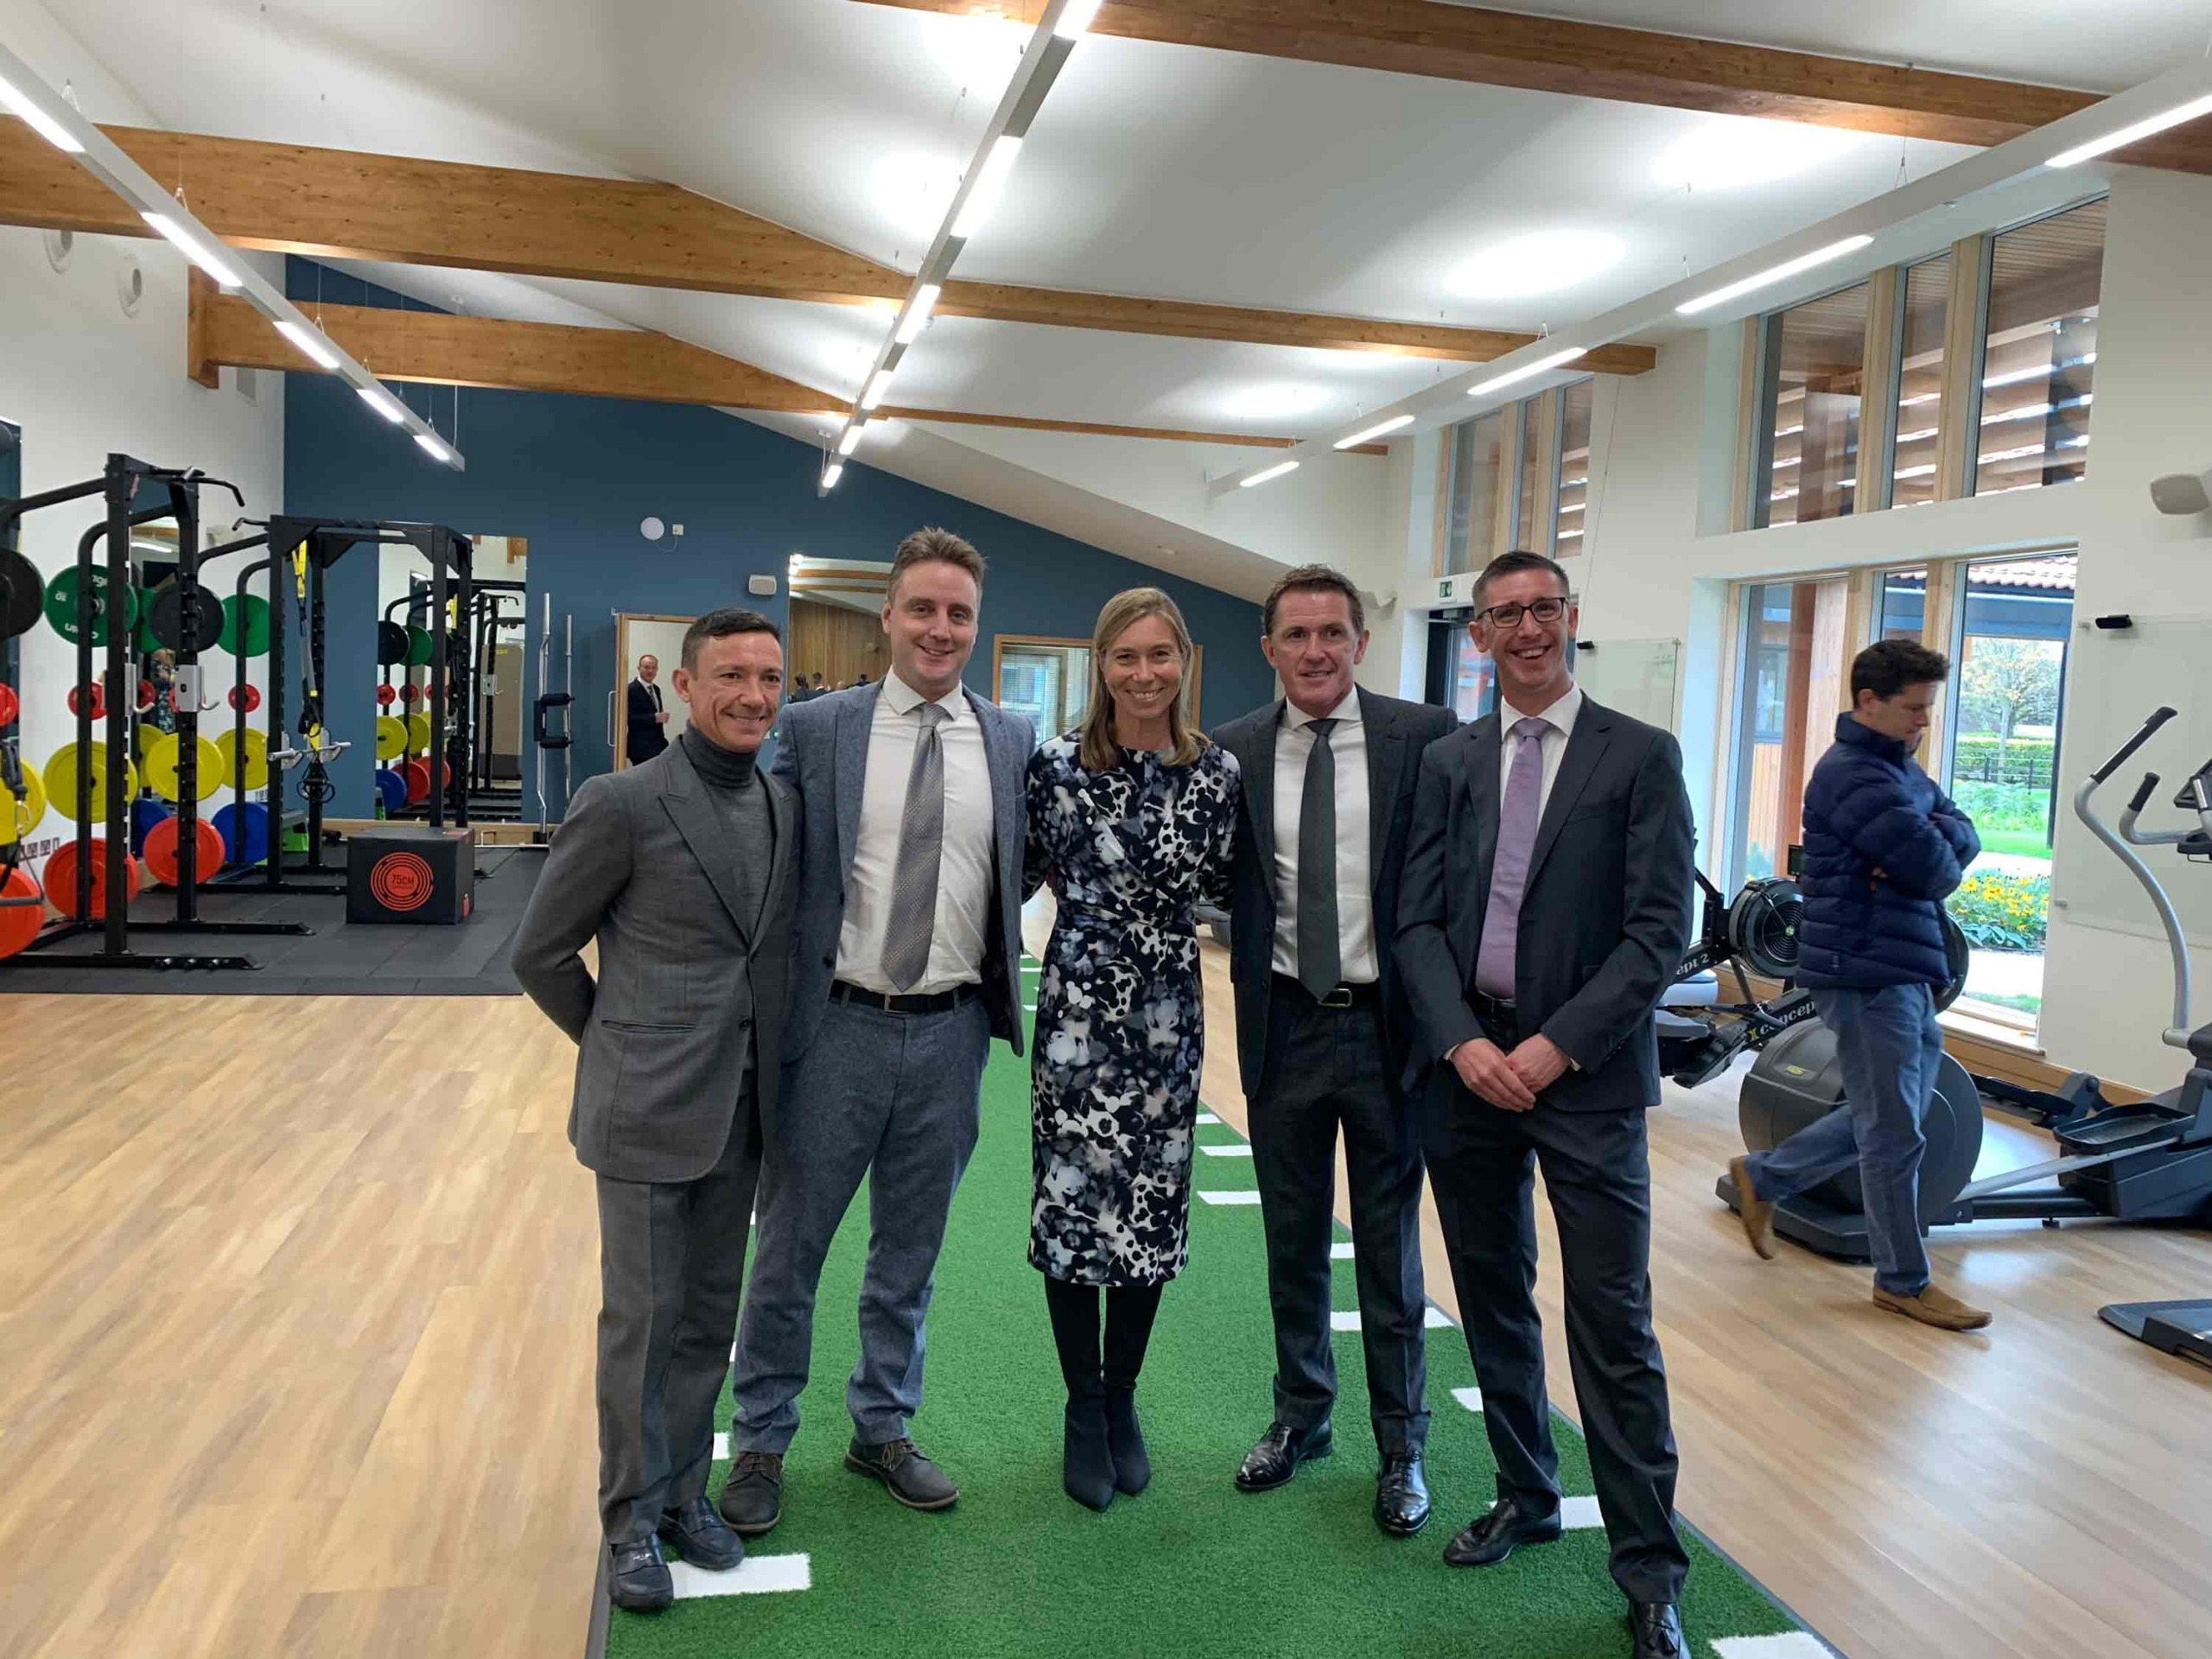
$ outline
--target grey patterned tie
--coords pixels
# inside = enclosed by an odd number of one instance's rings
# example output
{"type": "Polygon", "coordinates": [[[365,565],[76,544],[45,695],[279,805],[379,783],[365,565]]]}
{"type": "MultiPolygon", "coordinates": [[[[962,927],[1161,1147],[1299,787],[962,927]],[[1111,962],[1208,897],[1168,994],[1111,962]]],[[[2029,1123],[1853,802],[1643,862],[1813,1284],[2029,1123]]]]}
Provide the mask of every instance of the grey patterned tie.
{"type": "Polygon", "coordinates": [[[881,967],[889,982],[903,993],[921,979],[926,970],[931,945],[943,839],[944,803],[943,758],[938,727],[950,716],[936,702],[923,702],[918,709],[922,727],[916,744],[905,798],[881,967]]]}
{"type": "Polygon", "coordinates": [[[1318,1001],[1339,982],[1341,969],[1336,877],[1335,768],[1329,737],[1338,721],[1330,717],[1309,722],[1313,741],[1304,774],[1298,841],[1297,937],[1299,981],[1318,1001]]]}

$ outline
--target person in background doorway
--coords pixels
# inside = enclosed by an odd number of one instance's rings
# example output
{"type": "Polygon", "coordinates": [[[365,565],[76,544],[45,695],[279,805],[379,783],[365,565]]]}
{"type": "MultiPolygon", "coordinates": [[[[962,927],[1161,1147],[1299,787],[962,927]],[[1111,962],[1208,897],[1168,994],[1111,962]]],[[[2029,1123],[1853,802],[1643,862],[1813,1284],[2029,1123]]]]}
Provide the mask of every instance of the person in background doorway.
{"type": "Polygon", "coordinates": [[[634,766],[660,755],[668,747],[664,728],[668,719],[661,688],[657,683],[658,660],[648,653],[639,658],[636,675],[626,689],[626,754],[628,765],[634,766]]]}
{"type": "Polygon", "coordinates": [[[1837,717],[1834,743],[1816,764],[1804,798],[1800,982],[1809,988],[1821,1019],[1834,1033],[1847,1101],[1772,1149],[1735,1158],[1729,1166],[1744,1227],[1757,1254],[1771,1259],[1774,1205],[1853,1166],[1860,1173],[1877,1306],[1941,1329],[1963,1332],[1988,1326],[1993,1317],[1932,1283],[1919,1217],[1917,1177],[1926,1145],[1922,1126],[1935,1092],[1943,1051],[1934,995],[1952,976],[1942,906],[1981,848],[1973,823],[1912,759],[1948,674],[1948,658],[1912,641],[1890,639],[1868,646],[1852,664],[1853,711],[1837,717]]]}
{"type": "Polygon", "coordinates": [[[1395,1060],[1412,1046],[1405,997],[1390,951],[1420,760],[1427,744],[1454,729],[1451,711],[1376,695],[1353,683],[1367,644],[1363,600],[1349,578],[1323,564],[1283,575],[1263,606],[1263,651],[1286,696],[1216,730],[1214,739],[1239,760],[1243,783],[1230,931],[1239,1055],[1264,1221],[1276,1357],[1273,1422],[1236,1474],[1239,1491],[1256,1493],[1287,1483],[1301,1461],[1329,1452],[1337,1380],[1331,1324],[1331,1242],[1339,1126],[1345,1147],[1363,1352],[1380,1470],[1373,1515],[1385,1534],[1413,1536],[1431,1510],[1421,1465],[1427,1426],[1420,1210],[1422,1170],[1419,1103],[1395,1060]]]}
{"type": "Polygon", "coordinates": [[[1565,570],[1551,559],[1518,550],[1492,560],[1477,582],[1472,641],[1496,664],[1498,709],[1424,751],[1400,906],[1397,971],[1408,989],[1418,1040],[1408,1055],[1408,1080],[1427,1072],[1426,1158],[1497,1471],[1497,1502],[1446,1546],[1448,1565],[1485,1567],[1562,1535],[1561,1499],[1538,1312],[1532,1170],[1541,1164],[1561,1255],[1567,1346],[1615,1581],[1630,1603],[1634,1659],[1688,1659],[1678,1604],[1688,1563],[1673,1516],[1678,1462],[1651,1303],[1649,1171],[1645,1115],[1661,1098],[1654,1012],[1690,943],[1694,826],[1675,737],[1589,699],[1572,679],[1575,609],[1565,570]]]}
{"type": "Polygon", "coordinates": [[[787,789],[754,766],[780,699],[784,662],[776,624],[755,611],[732,608],[709,613],[688,629],[674,685],[692,712],[680,741],[649,762],[585,781],[566,813],[514,941],[513,969],[523,990],[578,1046],[569,1134],[580,1161],[596,1175],[603,1297],[597,1328],[599,1500],[613,1602],[634,1611],[668,1606],[674,1587],[659,1542],[672,1541],[690,1567],[722,1572],[741,1563],[744,1547],[704,1497],[712,1457],[712,1419],[736,1326],[755,1179],[779,1109],[779,1044],[790,963],[796,804],[787,789]],[[581,955],[596,939],[596,980],[581,955]]]}

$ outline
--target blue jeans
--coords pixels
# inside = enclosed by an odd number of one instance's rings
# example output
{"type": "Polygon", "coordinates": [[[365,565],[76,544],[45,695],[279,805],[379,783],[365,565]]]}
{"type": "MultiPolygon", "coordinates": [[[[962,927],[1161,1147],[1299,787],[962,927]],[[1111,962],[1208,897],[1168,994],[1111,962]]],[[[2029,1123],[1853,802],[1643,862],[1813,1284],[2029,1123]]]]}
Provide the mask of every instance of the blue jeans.
{"type": "Polygon", "coordinates": [[[1775,1203],[1804,1192],[1856,1165],[1861,1177],[1869,1246],[1878,1288],[1910,1297],[1929,1283],[1929,1271],[1917,1211],[1917,1176],[1926,1146],[1922,1126],[1937,1083],[1943,1047],[1930,986],[1918,984],[1875,988],[1813,988],[1812,995],[1821,1019],[1834,1033],[1847,1101],[1769,1151],[1751,1154],[1747,1161],[1757,1198],[1775,1203]]]}

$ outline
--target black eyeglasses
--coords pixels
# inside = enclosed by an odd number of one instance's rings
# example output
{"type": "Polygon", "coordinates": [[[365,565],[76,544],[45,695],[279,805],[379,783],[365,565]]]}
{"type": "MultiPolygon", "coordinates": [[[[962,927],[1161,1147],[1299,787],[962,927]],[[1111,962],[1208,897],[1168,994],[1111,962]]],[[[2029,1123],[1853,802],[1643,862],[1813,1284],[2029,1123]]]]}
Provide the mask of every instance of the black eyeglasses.
{"type": "Polygon", "coordinates": [[[1475,620],[1501,630],[1510,630],[1517,626],[1525,614],[1533,614],[1539,623],[1548,624],[1557,621],[1564,613],[1569,603],[1568,599],[1562,597],[1545,597],[1525,605],[1510,602],[1490,607],[1477,613],[1475,620]]]}

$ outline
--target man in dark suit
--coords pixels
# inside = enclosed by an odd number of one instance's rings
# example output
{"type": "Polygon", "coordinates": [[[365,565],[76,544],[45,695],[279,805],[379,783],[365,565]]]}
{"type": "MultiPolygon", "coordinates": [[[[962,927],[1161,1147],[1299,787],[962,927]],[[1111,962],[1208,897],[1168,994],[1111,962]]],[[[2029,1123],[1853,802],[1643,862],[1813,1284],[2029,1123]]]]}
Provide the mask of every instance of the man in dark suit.
{"type": "Polygon", "coordinates": [[[523,989],[579,1047],[569,1131],[581,1162],[595,1173],[601,1232],[602,1306],[598,1323],[599,1497],[614,1603],[640,1611],[668,1605],[673,1588],[658,1540],[671,1541],[692,1567],[726,1571],[742,1561],[743,1547],[703,1496],[712,1457],[712,1408],[728,1365],[760,1152],[778,1118],[781,1027],[789,967],[796,811],[788,791],[753,765],[775,716],[784,675],[780,640],[774,623],[753,610],[722,609],[700,618],[687,632],[675,685],[693,712],[681,741],[647,764],[588,779],[568,810],[516,938],[512,963],[523,989]],[[597,980],[580,955],[596,938],[597,980]]]}
{"type": "Polygon", "coordinates": [[[1430,1515],[1421,1464],[1426,1431],[1423,1279],[1420,1248],[1421,1135],[1416,1103],[1394,1059],[1408,1049],[1409,1019],[1390,950],[1420,758],[1427,743],[1453,729],[1451,712],[1357,689],[1353,673],[1367,646],[1363,600],[1351,581],[1329,566],[1313,564],[1286,573],[1264,602],[1262,649],[1286,696],[1217,729],[1214,740],[1236,757],[1244,784],[1230,914],[1239,1057],[1262,1209],[1277,1357],[1272,1424],[1236,1472],[1239,1491],[1262,1491],[1288,1482],[1302,1460],[1330,1452],[1336,1375],[1331,1331],[1331,1236],[1338,1131],[1345,1143],[1363,1347],[1380,1465],[1374,1517],[1388,1535],[1413,1536],[1430,1515]]]}
{"type": "Polygon", "coordinates": [[[910,1510],[945,1510],[958,1498],[957,1486],[909,1437],[922,1395],[926,1317],[950,1204],[978,1136],[980,1081],[992,1037],[1021,1052],[1019,937],[1029,724],[961,686],[977,634],[983,559],[963,538],[931,528],[906,537],[893,560],[882,618],[893,668],[881,684],[858,687],[787,711],[773,766],[798,798],[798,898],[785,1046],[786,1111],[767,1141],[760,1209],[760,1245],[735,1353],[732,1468],[720,1499],[721,1514],[742,1536],[758,1536],[776,1526],[783,1510],[785,1454],[799,1426],[798,1399],[809,1377],[818,1282],[830,1243],[864,1179],[870,1187],[870,1237],[858,1309],[861,1349],[845,1394],[854,1432],[844,1460],[910,1510]]]}
{"type": "Polygon", "coordinates": [[[1644,1113],[1661,1098],[1653,1011],[1688,946],[1694,826],[1674,737],[1588,700],[1571,677],[1575,613],[1565,571],[1549,559],[1518,551],[1492,560],[1477,586],[1472,638],[1496,664],[1501,708],[1425,752],[1398,919],[1397,967],[1412,1000],[1416,1039],[1408,1056],[1408,1081],[1427,1071],[1427,1160],[1498,1471],[1498,1502],[1446,1547],[1451,1565],[1502,1562],[1516,1546],[1558,1538],[1560,1500],[1536,1307],[1531,1163],[1541,1163],[1560,1237],[1568,1351],[1616,1581],[1630,1601],[1636,1659],[1681,1659],[1686,1652],[1676,1606],[1688,1562],[1672,1521],[1677,1462],[1650,1303],[1649,1170],[1644,1113]]]}
{"type": "Polygon", "coordinates": [[[668,747],[664,728],[667,718],[662,691],[657,682],[658,660],[649,654],[639,657],[635,677],[626,686],[625,753],[628,766],[635,766],[660,755],[668,747]]]}

